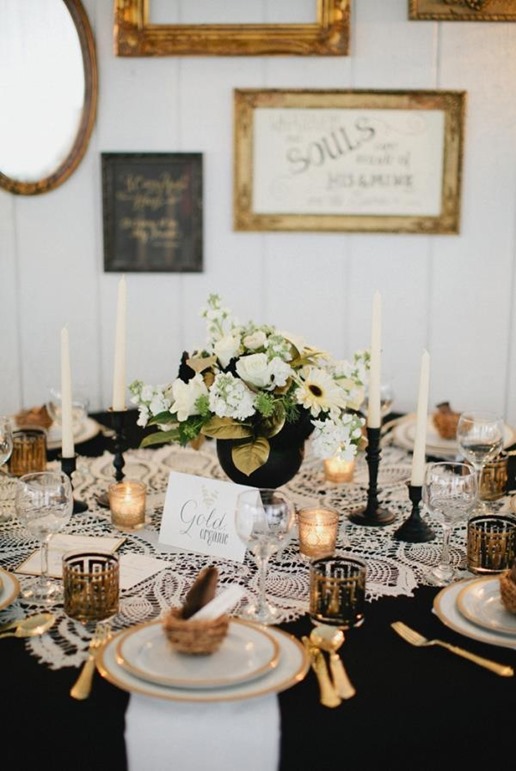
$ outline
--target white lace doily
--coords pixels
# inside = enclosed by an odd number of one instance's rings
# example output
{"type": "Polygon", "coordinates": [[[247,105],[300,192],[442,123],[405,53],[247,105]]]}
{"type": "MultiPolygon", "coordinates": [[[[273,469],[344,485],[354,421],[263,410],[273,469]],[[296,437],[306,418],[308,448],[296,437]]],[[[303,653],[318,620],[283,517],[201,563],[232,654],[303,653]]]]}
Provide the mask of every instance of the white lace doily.
{"type": "MultiPolygon", "coordinates": [[[[358,458],[353,483],[337,484],[325,481],[321,462],[308,456],[296,477],[284,487],[298,506],[316,503],[336,508],[342,515],[337,554],[350,551],[368,561],[367,596],[370,601],[385,596],[412,596],[415,588],[424,582],[424,573],[428,566],[437,564],[441,548],[440,525],[435,525],[436,539],[430,543],[414,544],[396,540],[393,535],[411,512],[406,483],[410,476],[410,456],[403,449],[383,447],[378,477],[380,505],[398,514],[394,523],[385,527],[360,526],[347,521],[346,514],[366,505],[369,475],[365,457],[358,458]]],[[[171,606],[181,604],[185,593],[201,568],[214,563],[219,570],[219,586],[237,582],[246,591],[240,607],[257,594],[257,568],[249,555],[242,564],[184,552],[172,553],[160,550],[157,540],[169,472],[173,470],[211,478],[227,479],[218,462],[212,444],[207,442],[201,451],[170,445],[155,450],[147,449],[130,450],[125,454],[125,477],[145,481],[148,494],[148,521],[144,530],[124,534],[126,539],[120,550],[161,558],[169,562],[169,567],[121,594],[119,613],[113,621],[114,631],[155,618],[171,606]]],[[[113,457],[107,453],[97,458],[79,457],[73,480],[75,497],[88,503],[89,511],[74,515],[65,531],[71,534],[105,535],[113,533],[109,511],[98,505],[97,498],[114,479],[113,457]]],[[[288,546],[270,561],[267,578],[267,594],[281,612],[280,621],[292,621],[307,612],[309,563],[299,552],[295,535],[288,546]]],[[[41,637],[24,640],[28,651],[49,667],[78,666],[83,662],[92,631],[64,615],[62,606],[56,606],[57,621],[50,631],[41,637]]],[[[39,546],[16,521],[13,502],[15,482],[5,478],[0,484],[0,537],[2,541],[2,567],[13,572],[39,546]]],[[[469,575],[465,568],[465,524],[456,528],[451,539],[451,559],[461,575],[469,575]]],[[[34,611],[35,607],[20,598],[0,613],[0,625],[34,611]]],[[[27,577],[17,575],[22,586],[27,577]]],[[[58,467],[56,461],[48,467],[58,467]]]]}

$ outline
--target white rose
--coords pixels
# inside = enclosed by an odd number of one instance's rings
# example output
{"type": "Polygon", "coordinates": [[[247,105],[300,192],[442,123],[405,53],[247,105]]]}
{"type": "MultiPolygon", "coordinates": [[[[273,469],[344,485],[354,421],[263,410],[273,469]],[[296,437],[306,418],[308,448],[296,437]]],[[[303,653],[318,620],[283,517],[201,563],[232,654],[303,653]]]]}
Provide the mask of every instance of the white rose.
{"type": "Polygon", "coordinates": [[[199,373],[186,383],[179,379],[175,380],[172,386],[174,401],[171,407],[171,412],[176,413],[178,421],[182,422],[192,415],[198,414],[195,408],[195,404],[198,398],[203,395],[207,395],[208,391],[200,373],[199,373]]]}
{"type": "Polygon", "coordinates": [[[270,378],[269,363],[267,357],[263,352],[241,357],[236,364],[236,370],[239,376],[246,382],[259,388],[263,388],[270,385],[270,378]]]}
{"type": "Polygon", "coordinates": [[[254,350],[264,346],[267,338],[265,333],[261,330],[257,330],[251,334],[247,335],[243,340],[244,346],[250,350],[254,350]]]}
{"type": "Polygon", "coordinates": [[[239,337],[231,335],[226,335],[216,342],[214,346],[214,352],[223,368],[227,367],[231,359],[237,355],[240,347],[240,341],[239,337]]]}

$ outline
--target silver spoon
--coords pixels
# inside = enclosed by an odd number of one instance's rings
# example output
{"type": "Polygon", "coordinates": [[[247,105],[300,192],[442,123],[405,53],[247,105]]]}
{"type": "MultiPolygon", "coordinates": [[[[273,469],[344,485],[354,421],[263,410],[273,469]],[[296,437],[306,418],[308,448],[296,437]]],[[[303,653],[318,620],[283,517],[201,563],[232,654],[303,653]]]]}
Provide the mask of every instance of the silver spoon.
{"type": "Polygon", "coordinates": [[[53,613],[46,612],[27,617],[16,622],[14,622],[11,629],[0,634],[0,638],[12,636],[19,637],[29,637],[41,635],[47,631],[55,622],[55,617],[53,613]]]}
{"type": "Polygon", "coordinates": [[[341,659],[337,652],[344,642],[344,635],[341,630],[330,626],[320,625],[311,631],[310,638],[316,646],[329,653],[330,659],[330,667],[335,689],[341,698],[348,699],[354,696],[356,692],[354,687],[350,681],[341,659]]]}

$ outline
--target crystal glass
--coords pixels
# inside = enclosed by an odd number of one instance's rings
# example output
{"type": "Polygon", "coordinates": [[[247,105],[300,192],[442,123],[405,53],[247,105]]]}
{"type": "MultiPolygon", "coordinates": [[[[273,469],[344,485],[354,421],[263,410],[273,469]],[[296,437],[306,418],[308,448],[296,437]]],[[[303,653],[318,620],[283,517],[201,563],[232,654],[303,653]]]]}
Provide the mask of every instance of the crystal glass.
{"type": "Polygon", "coordinates": [[[13,447],[13,433],[11,421],[7,416],[0,416],[0,471],[4,471],[3,466],[9,459],[11,455],[13,447]]]}
{"type": "Polygon", "coordinates": [[[450,561],[450,551],[449,547],[450,537],[454,527],[461,521],[465,520],[468,514],[474,506],[477,499],[477,473],[471,465],[465,463],[447,462],[441,462],[427,465],[422,492],[422,499],[430,514],[440,521],[443,531],[443,544],[439,564],[424,575],[427,581],[433,585],[444,586],[448,584],[454,579],[456,572],[450,561]]]}
{"type": "Polygon", "coordinates": [[[70,519],[73,507],[73,496],[71,483],[67,475],[62,472],[46,471],[27,474],[19,478],[16,494],[15,508],[18,519],[28,531],[41,545],[41,575],[22,588],[21,594],[23,598],[39,604],[55,604],[63,601],[62,587],[49,579],[48,572],[48,546],[52,535],[62,530],[70,519]]]}
{"type": "MultiPolygon", "coordinates": [[[[380,412],[382,420],[391,410],[394,402],[394,391],[390,382],[383,382],[380,386],[380,412]]],[[[366,385],[365,393],[365,397],[359,409],[363,416],[367,417],[368,411],[368,389],[366,385]]]]}
{"type": "MultiPolygon", "coordinates": [[[[88,415],[89,403],[89,399],[85,396],[81,394],[74,394],[72,401],[72,425],[74,436],[80,431],[88,415]]],[[[49,415],[52,420],[55,427],[61,432],[61,416],[62,412],[61,401],[61,393],[59,389],[50,388],[50,397],[46,405],[49,415]]]]}
{"type": "MultiPolygon", "coordinates": [[[[468,460],[477,472],[478,480],[478,493],[480,496],[480,480],[484,466],[498,456],[503,449],[504,441],[504,422],[499,416],[492,412],[473,411],[461,413],[457,427],[457,441],[459,450],[463,457],[468,460]]],[[[487,505],[478,497],[476,509],[485,513],[488,509],[487,505]]]]}
{"type": "Polygon", "coordinates": [[[266,581],[267,567],[271,556],[283,548],[290,539],[295,525],[295,512],[294,505],[284,493],[275,489],[259,488],[252,488],[238,495],[235,514],[235,522],[237,534],[246,545],[253,557],[259,569],[259,595],[255,604],[249,606],[243,613],[244,617],[262,624],[272,624],[278,622],[278,609],[268,602],[266,596],[266,581]]]}

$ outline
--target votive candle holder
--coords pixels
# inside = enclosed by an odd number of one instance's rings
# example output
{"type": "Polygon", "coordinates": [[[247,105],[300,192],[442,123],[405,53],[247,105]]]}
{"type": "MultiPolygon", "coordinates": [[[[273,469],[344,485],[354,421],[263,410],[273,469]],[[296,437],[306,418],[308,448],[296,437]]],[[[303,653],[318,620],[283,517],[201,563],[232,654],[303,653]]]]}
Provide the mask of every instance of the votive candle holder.
{"type": "Polygon", "coordinates": [[[298,510],[297,515],[300,553],[309,558],[314,559],[333,555],[335,551],[339,525],[339,515],[337,511],[331,508],[313,506],[315,507],[304,507],[298,510]]]}
{"type": "Polygon", "coordinates": [[[349,460],[344,460],[337,457],[334,457],[323,460],[325,480],[337,483],[344,483],[353,481],[355,466],[355,462],[353,459],[349,460]]]}
{"type": "Polygon", "coordinates": [[[111,484],[108,490],[109,504],[112,524],[120,530],[137,530],[143,528],[145,523],[146,499],[146,488],[145,484],[139,481],[125,479],[123,481],[111,484]]]}

